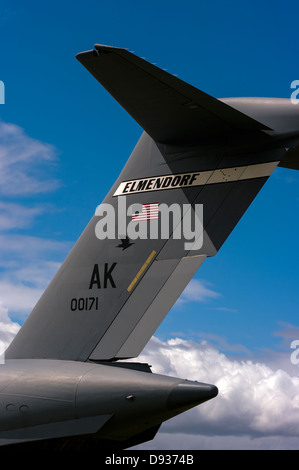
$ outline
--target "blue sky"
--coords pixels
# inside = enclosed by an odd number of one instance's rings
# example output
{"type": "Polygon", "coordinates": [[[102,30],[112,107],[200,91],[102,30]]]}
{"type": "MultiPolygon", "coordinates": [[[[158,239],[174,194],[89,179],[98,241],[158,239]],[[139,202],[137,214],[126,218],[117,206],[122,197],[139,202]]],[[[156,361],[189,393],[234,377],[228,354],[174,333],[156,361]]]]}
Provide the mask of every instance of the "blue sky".
{"type": "MultiPolygon", "coordinates": [[[[9,321],[22,323],[115,180],[134,147],[142,130],[75,59],[75,54],[92,48],[95,43],[125,47],[215,97],[252,96],[291,97],[291,81],[299,79],[297,53],[298,47],[297,26],[298,6],[296,1],[209,2],[205,1],[97,1],[73,2],[66,0],[49,2],[2,0],[0,20],[0,79],[5,83],[5,104],[0,106],[0,133],[2,178],[0,175],[0,301],[11,336],[16,331],[9,321]]],[[[186,341],[207,341],[210,345],[234,360],[261,361],[277,370],[278,365],[292,377],[298,377],[298,368],[290,363],[290,342],[299,338],[298,306],[299,300],[298,249],[299,174],[291,170],[277,169],[259,194],[215,258],[206,260],[191,285],[163,322],[156,335],[159,340],[166,342],[178,336],[186,341]]]]}

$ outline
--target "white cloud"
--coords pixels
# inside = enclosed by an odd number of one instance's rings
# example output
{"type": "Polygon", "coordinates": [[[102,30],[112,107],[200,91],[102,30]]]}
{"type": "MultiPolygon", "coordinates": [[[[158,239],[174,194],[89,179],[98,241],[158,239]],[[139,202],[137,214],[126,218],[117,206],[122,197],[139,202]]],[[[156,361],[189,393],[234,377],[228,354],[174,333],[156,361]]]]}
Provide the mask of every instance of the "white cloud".
{"type": "Polygon", "coordinates": [[[52,261],[45,261],[41,260],[33,264],[29,264],[14,271],[14,275],[13,279],[18,283],[26,283],[26,285],[36,287],[34,288],[44,290],[47,286],[50,281],[54,276],[58,270],[61,264],[60,262],[52,261]]]}
{"type": "Polygon", "coordinates": [[[0,298],[1,304],[5,306],[8,310],[14,312],[15,315],[21,313],[29,314],[32,309],[42,294],[44,290],[30,287],[20,284],[19,285],[4,281],[0,281],[0,298]]]}
{"type": "Polygon", "coordinates": [[[56,190],[59,184],[52,176],[53,163],[56,162],[56,151],[53,146],[27,136],[20,127],[0,121],[0,194],[2,199],[0,203],[0,306],[9,310],[10,315],[23,320],[31,311],[45,288],[56,272],[62,260],[70,249],[71,244],[37,237],[26,234],[22,231],[31,229],[37,217],[45,213],[47,208],[36,204],[32,207],[24,203],[24,197],[30,196],[30,201],[36,194],[56,190]],[[21,198],[21,203],[15,201],[21,198]]]}
{"type": "Polygon", "coordinates": [[[43,210],[41,207],[33,207],[35,208],[25,207],[24,205],[8,202],[0,201],[0,230],[5,231],[13,229],[25,228],[30,227],[33,221],[36,216],[42,214],[43,210]]]}
{"type": "Polygon", "coordinates": [[[71,246],[71,242],[53,240],[26,235],[16,234],[0,234],[0,266],[3,260],[28,260],[26,261],[34,260],[35,263],[50,256],[60,257],[68,251],[71,246]]]}
{"type": "Polygon", "coordinates": [[[60,267],[61,262],[47,259],[53,257],[58,259],[64,256],[68,250],[68,244],[59,243],[49,240],[36,239],[32,240],[29,236],[29,240],[24,237],[18,237],[14,242],[12,247],[10,243],[2,244],[1,248],[6,251],[5,257],[1,255],[1,249],[0,250],[0,267],[3,271],[0,277],[0,305],[8,309],[11,316],[16,317],[22,322],[33,308],[41,296],[43,292],[60,267]]]}
{"type": "Polygon", "coordinates": [[[260,437],[256,438],[246,435],[216,435],[212,436],[193,434],[176,433],[168,432],[168,424],[163,424],[160,429],[154,440],[148,442],[136,447],[136,449],[157,450],[232,450],[298,450],[298,437],[289,437],[283,438],[280,436],[260,437]]]}
{"type": "Polygon", "coordinates": [[[192,279],[187,286],[176,303],[176,305],[180,305],[184,303],[191,302],[203,302],[212,299],[220,297],[220,294],[216,292],[209,288],[207,282],[203,280],[196,279],[192,279]]]}
{"type": "MultiPolygon", "coordinates": [[[[299,436],[299,377],[283,370],[272,368],[263,362],[245,361],[226,356],[206,341],[199,344],[192,341],[188,341],[177,338],[164,342],[153,337],[138,360],[151,364],[153,372],[168,375],[215,384],[219,390],[219,394],[216,398],[177,417],[163,425],[162,433],[157,436],[157,446],[161,440],[165,443],[165,432],[169,436],[168,447],[163,448],[172,448],[174,436],[181,434],[180,449],[189,448],[190,441],[200,449],[202,440],[206,447],[210,441],[210,448],[214,449],[216,444],[215,435],[219,444],[219,448],[237,448],[242,445],[246,448],[257,448],[266,446],[278,448],[286,448],[289,437],[294,442],[299,436]]],[[[154,448],[155,440],[149,447],[154,448]]]]}
{"type": "Polygon", "coordinates": [[[22,321],[24,320],[31,311],[41,296],[44,290],[56,273],[61,264],[60,262],[44,261],[40,261],[35,263],[29,263],[23,267],[16,262],[13,265],[13,269],[7,269],[5,273],[0,280],[0,304],[8,310],[10,314],[22,321]]]}
{"type": "MultiPolygon", "coordinates": [[[[0,305],[0,337],[1,347],[3,344],[5,349],[8,345],[9,345],[16,334],[19,330],[20,329],[20,325],[18,323],[11,321],[8,315],[8,310],[0,305]]],[[[0,355],[3,351],[0,350],[0,355]]]]}
{"type": "Polygon", "coordinates": [[[4,235],[0,235],[0,303],[4,308],[8,308],[10,315],[23,321],[33,308],[41,296],[44,290],[54,276],[61,264],[62,259],[66,256],[71,247],[71,243],[63,242],[16,234],[17,235],[9,235],[8,233],[4,235]]]}
{"type": "MultiPolygon", "coordinates": [[[[197,343],[176,338],[164,342],[153,336],[138,361],[152,364],[152,372],[216,384],[220,392],[217,397],[170,420],[162,425],[154,440],[137,446],[136,449],[164,449],[185,450],[250,449],[297,449],[299,433],[299,378],[279,369],[270,368],[267,364],[260,362],[235,360],[221,353],[207,342],[197,343]]],[[[12,322],[8,317],[6,309],[0,308],[0,340],[7,346],[20,328],[18,324],[12,322]]]]}
{"type": "Polygon", "coordinates": [[[42,142],[27,136],[23,130],[18,126],[0,121],[0,194],[7,196],[15,196],[42,193],[54,190],[58,187],[58,181],[54,179],[50,179],[45,171],[44,163],[47,163],[47,168],[49,171],[49,165],[54,163],[56,158],[56,152],[53,146],[42,142]]]}
{"type": "MultiPolygon", "coordinates": [[[[217,348],[224,352],[230,352],[230,353],[234,352],[234,354],[250,355],[250,350],[243,345],[238,343],[231,343],[223,336],[212,333],[202,332],[201,330],[196,332],[189,333],[189,339],[191,335],[197,340],[197,338],[201,340],[205,340],[213,344],[217,348]]],[[[182,337],[179,334],[175,336],[182,337]]]]}

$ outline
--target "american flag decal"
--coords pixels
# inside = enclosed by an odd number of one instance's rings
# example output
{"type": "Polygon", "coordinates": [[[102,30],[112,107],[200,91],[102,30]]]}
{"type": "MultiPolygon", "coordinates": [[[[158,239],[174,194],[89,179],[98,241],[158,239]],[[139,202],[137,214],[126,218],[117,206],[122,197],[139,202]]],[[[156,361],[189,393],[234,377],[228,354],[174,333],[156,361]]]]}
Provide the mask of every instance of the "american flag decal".
{"type": "Polygon", "coordinates": [[[150,203],[146,204],[142,204],[142,211],[132,215],[132,221],[144,221],[158,219],[159,211],[159,203],[150,203]]]}

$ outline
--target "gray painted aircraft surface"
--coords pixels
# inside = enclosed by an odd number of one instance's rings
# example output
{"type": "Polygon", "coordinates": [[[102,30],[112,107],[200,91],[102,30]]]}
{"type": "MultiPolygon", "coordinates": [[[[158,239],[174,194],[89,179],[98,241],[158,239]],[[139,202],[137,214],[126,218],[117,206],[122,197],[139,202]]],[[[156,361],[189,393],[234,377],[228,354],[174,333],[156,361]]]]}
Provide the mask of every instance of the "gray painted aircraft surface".
{"type": "MultiPolygon", "coordinates": [[[[219,390],[213,385],[154,374],[148,365],[125,361],[138,356],[163,319],[205,259],[215,255],[276,167],[299,168],[299,109],[287,99],[253,98],[216,99],[123,49],[95,44],[94,50],[80,53],[76,57],[142,127],[144,132],[118,178],[103,202],[116,209],[125,196],[128,204],[170,206],[175,203],[182,209],[181,222],[187,219],[199,204],[203,205],[203,230],[195,235],[202,238],[202,244],[191,246],[175,236],[176,225],[173,218],[168,237],[133,238],[122,232],[122,236],[100,240],[95,234],[99,216],[94,216],[5,353],[5,364],[0,367],[0,443],[9,447],[67,448],[124,449],[153,438],[162,422],[216,396],[219,390]]],[[[153,220],[137,221],[138,227],[153,220]]],[[[121,220],[115,218],[116,232],[121,220]]]]}

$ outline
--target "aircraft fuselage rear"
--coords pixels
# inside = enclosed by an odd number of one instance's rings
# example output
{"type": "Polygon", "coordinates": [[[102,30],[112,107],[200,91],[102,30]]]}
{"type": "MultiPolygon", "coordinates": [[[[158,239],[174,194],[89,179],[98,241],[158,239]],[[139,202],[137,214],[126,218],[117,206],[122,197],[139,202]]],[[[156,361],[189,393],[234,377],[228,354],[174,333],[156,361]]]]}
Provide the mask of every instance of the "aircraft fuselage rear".
{"type": "Polygon", "coordinates": [[[126,442],[151,429],[159,426],[161,422],[185,410],[216,396],[217,388],[211,385],[134,370],[119,366],[54,360],[10,360],[0,368],[0,444],[4,445],[32,441],[45,440],[67,436],[91,436],[98,439],[118,442],[118,447],[126,446],[126,442]]]}

